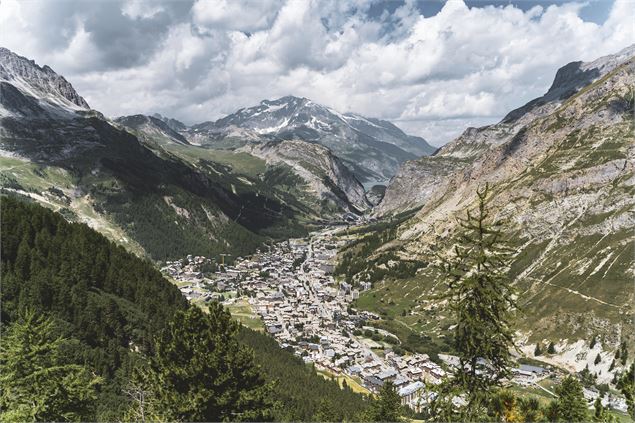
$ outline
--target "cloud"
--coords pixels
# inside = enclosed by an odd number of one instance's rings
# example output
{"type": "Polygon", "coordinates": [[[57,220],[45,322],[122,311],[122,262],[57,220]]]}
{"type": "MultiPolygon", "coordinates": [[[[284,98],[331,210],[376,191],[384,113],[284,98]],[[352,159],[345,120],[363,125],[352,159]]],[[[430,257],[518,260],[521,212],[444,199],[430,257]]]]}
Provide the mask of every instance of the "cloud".
{"type": "Polygon", "coordinates": [[[233,31],[252,32],[269,28],[282,4],[282,0],[253,0],[246,2],[240,2],[233,0],[218,0],[214,1],[204,0],[197,0],[192,9],[192,17],[193,23],[210,30],[226,30],[233,31]]]}
{"type": "Polygon", "coordinates": [[[558,68],[573,60],[588,60],[619,51],[633,41],[633,3],[617,0],[603,25],[581,19],[582,4],[568,3],[521,10],[513,5],[468,7],[462,1],[450,0],[436,13],[424,17],[411,0],[399,5],[361,0],[232,0],[92,2],[68,0],[45,3],[0,0],[0,44],[63,73],[92,106],[110,115],[159,112],[191,123],[215,119],[242,107],[257,104],[260,100],[291,94],[307,97],[337,109],[391,120],[413,133],[426,137],[437,145],[448,141],[468,126],[495,122],[511,110],[546,92],[558,68]]]}

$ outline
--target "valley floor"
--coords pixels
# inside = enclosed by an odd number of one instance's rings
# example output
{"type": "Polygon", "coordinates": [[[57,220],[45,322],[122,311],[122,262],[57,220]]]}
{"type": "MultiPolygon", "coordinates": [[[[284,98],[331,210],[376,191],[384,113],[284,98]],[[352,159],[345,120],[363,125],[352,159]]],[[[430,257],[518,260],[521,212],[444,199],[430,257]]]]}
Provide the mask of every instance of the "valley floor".
{"type": "MultiPolygon", "coordinates": [[[[201,272],[201,268],[210,263],[209,258],[188,256],[184,261],[170,262],[162,270],[175,280],[186,297],[193,302],[202,304],[213,299],[221,301],[232,313],[235,318],[248,327],[265,331],[276,339],[282,348],[290,349],[307,363],[311,363],[326,377],[334,377],[357,390],[376,393],[386,381],[392,381],[398,388],[403,404],[417,410],[423,397],[425,383],[439,383],[456,358],[448,354],[438,354],[438,360],[433,361],[428,354],[404,352],[399,346],[401,333],[396,334],[376,327],[380,316],[367,311],[356,310],[353,305],[362,293],[345,282],[338,282],[332,275],[337,252],[347,241],[341,235],[342,227],[330,227],[317,232],[304,239],[293,239],[273,245],[247,258],[237,258],[232,265],[223,265],[223,269],[213,274],[201,272]]],[[[565,372],[552,366],[530,366],[521,364],[514,372],[510,385],[518,392],[548,399],[553,397],[549,386],[565,372]]],[[[618,410],[626,410],[624,400],[619,395],[605,396],[606,405],[618,410]]],[[[592,391],[586,391],[587,398],[591,404],[598,395],[592,391]]]]}

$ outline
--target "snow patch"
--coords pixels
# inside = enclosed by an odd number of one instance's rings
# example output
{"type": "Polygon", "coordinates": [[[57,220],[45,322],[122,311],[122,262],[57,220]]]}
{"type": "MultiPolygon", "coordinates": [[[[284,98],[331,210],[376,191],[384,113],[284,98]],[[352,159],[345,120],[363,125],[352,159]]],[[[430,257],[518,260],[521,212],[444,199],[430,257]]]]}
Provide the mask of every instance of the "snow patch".
{"type": "Polygon", "coordinates": [[[259,134],[266,134],[276,132],[285,127],[288,125],[289,119],[287,118],[280,124],[275,126],[263,128],[256,128],[255,131],[259,134]]]}

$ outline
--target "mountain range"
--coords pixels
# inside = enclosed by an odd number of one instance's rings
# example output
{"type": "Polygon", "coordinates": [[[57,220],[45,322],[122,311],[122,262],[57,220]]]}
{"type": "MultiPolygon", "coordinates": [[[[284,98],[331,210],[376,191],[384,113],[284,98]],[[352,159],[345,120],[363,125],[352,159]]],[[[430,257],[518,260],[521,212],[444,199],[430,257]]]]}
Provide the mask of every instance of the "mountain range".
{"type": "MultiPolygon", "coordinates": [[[[66,80],[47,67],[42,67],[3,48],[0,52],[0,141],[1,157],[0,178],[4,191],[28,197],[61,212],[70,219],[87,223],[133,251],[157,259],[181,257],[194,251],[202,255],[212,256],[221,252],[238,255],[255,248],[265,239],[278,233],[304,233],[298,219],[310,210],[285,191],[280,190],[270,183],[266,174],[259,178],[235,172],[226,164],[213,161],[204,155],[188,160],[156,147],[164,140],[186,147],[188,142],[157,118],[129,120],[155,131],[146,138],[138,138],[125,128],[91,109],[66,80]]],[[[227,160],[244,161],[244,167],[266,167],[259,159],[230,156],[227,160]]]]}
{"type": "Polygon", "coordinates": [[[0,54],[0,144],[2,150],[0,179],[5,191],[26,196],[63,212],[69,219],[87,222],[137,253],[163,259],[195,252],[210,255],[226,252],[239,255],[252,249],[266,238],[300,234],[316,222],[339,218],[347,212],[357,216],[371,208],[361,180],[369,186],[378,181],[388,181],[402,162],[435,151],[421,138],[409,136],[390,123],[353,114],[342,114],[306,99],[289,96],[244,109],[216,121],[190,126],[160,115],[124,116],[111,120],[89,106],[68,81],[50,69],[2,48],[0,54]],[[160,224],[166,228],[158,234],[153,228],[160,224]]]}
{"type": "Polygon", "coordinates": [[[635,237],[633,233],[635,139],[633,133],[635,46],[588,63],[574,62],[560,68],[546,94],[507,114],[498,124],[469,129],[437,151],[422,138],[410,136],[388,122],[348,113],[342,114],[304,98],[289,96],[241,109],[219,120],[190,125],[159,115],[137,115],[108,119],[89,105],[60,74],[0,47],[0,185],[4,194],[27,197],[61,213],[67,220],[84,222],[139,255],[161,261],[190,255],[249,254],[265,242],[304,235],[316,225],[366,215],[378,222],[358,228],[352,244],[341,252],[338,270],[352,285],[371,280],[374,288],[360,296],[355,307],[379,313],[381,324],[403,339],[430,333],[427,347],[447,348],[447,309],[436,299],[442,283],[435,263],[439,256],[450,252],[461,230],[455,219],[474,206],[477,188],[490,185],[492,215],[506,220],[510,241],[517,251],[511,271],[525,316],[519,326],[524,354],[530,355],[536,342],[554,342],[561,353],[549,359],[579,371],[587,365],[603,379],[609,378],[608,357],[622,341],[635,346],[632,318],[635,237]],[[595,364],[586,344],[594,335],[602,338],[600,354],[607,359],[595,364]]]}

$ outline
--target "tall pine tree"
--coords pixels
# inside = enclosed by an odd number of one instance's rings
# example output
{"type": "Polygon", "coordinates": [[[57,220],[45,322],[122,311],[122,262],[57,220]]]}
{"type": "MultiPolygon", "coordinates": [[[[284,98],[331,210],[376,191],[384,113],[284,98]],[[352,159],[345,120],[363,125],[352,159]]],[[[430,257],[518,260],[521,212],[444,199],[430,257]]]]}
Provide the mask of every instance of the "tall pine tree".
{"type": "Polygon", "coordinates": [[[459,418],[463,420],[482,420],[490,396],[510,373],[511,350],[515,347],[513,335],[513,319],[516,308],[514,297],[515,293],[508,275],[509,265],[514,253],[506,241],[501,221],[493,221],[488,210],[489,190],[487,185],[482,189],[477,190],[478,204],[476,210],[468,210],[465,218],[459,218],[460,229],[451,258],[442,258],[447,276],[448,291],[442,297],[448,299],[456,323],[454,337],[459,363],[452,382],[462,394],[466,404],[459,418]]]}
{"type": "Polygon", "coordinates": [[[625,396],[629,414],[632,419],[635,420],[635,361],[619,380],[617,386],[621,391],[624,396],[625,396]]]}
{"type": "Polygon", "coordinates": [[[0,421],[83,421],[92,419],[92,407],[96,398],[96,389],[101,380],[81,365],[68,363],[63,353],[63,348],[70,340],[54,335],[57,331],[53,319],[27,310],[3,333],[0,345],[0,421]]]}
{"type": "Polygon", "coordinates": [[[381,388],[378,399],[372,403],[366,413],[365,420],[373,422],[401,422],[404,420],[402,416],[404,412],[399,395],[393,383],[388,381],[381,388]]]}
{"type": "Polygon", "coordinates": [[[575,378],[571,376],[567,376],[562,381],[560,385],[555,388],[555,392],[559,397],[550,404],[547,416],[550,421],[581,422],[585,422],[589,420],[589,414],[587,404],[583,394],[583,388],[581,383],[575,378]]]}

